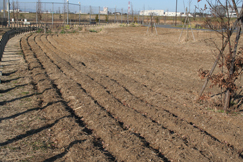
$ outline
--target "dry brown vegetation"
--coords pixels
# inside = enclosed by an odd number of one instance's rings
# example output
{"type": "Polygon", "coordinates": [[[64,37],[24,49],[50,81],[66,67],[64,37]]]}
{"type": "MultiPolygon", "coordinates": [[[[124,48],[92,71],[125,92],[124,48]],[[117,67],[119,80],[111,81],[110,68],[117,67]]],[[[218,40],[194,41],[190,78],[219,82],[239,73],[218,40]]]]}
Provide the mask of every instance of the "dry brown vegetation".
{"type": "MultiPolygon", "coordinates": [[[[122,28],[107,28],[98,33],[83,31],[73,34],[28,34],[21,39],[21,45],[28,68],[26,70],[30,74],[33,87],[39,94],[37,105],[43,124],[35,125],[37,132],[27,132],[30,142],[32,136],[38,136],[48,142],[46,155],[41,151],[37,154],[33,153],[27,161],[39,156],[38,160],[79,161],[205,161],[242,161],[243,157],[242,113],[243,107],[239,106],[236,113],[226,115],[218,108],[217,103],[220,90],[206,88],[214,97],[206,104],[196,102],[197,95],[203,83],[197,76],[197,72],[200,67],[210,68],[214,60],[212,53],[215,49],[211,42],[221,43],[216,34],[211,32],[201,31],[195,31],[196,41],[177,42],[181,31],[176,29],[158,29],[159,35],[150,34],[146,35],[147,27],[124,27],[122,28]]],[[[1,138],[1,152],[5,152],[14,144],[22,151],[21,141],[25,140],[26,136],[1,138]]],[[[1,119],[7,122],[8,118],[3,112],[1,119]]],[[[13,155],[17,153],[10,150],[5,156],[13,155]]],[[[10,102],[2,102],[3,105],[10,102]]],[[[28,149],[34,146],[28,145],[28,149]]]]}

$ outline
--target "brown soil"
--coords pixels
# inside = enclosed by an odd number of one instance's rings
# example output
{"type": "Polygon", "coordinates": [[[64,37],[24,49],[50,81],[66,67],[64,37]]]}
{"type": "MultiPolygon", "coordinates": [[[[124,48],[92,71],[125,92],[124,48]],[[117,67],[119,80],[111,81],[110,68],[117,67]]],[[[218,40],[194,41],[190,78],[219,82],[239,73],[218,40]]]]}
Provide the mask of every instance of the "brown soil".
{"type": "MultiPolygon", "coordinates": [[[[179,35],[181,30],[158,29],[159,36],[150,33],[146,34],[147,28],[141,27],[119,28],[104,29],[99,33],[82,32],[73,34],[46,35],[42,34],[28,34],[21,39],[21,45],[26,62],[23,66],[23,70],[17,69],[18,74],[29,86],[29,94],[34,94],[32,104],[24,106],[27,110],[16,108],[11,109],[7,108],[1,113],[1,130],[7,129],[6,125],[13,125],[1,139],[1,155],[5,162],[14,157],[18,160],[25,159],[32,161],[33,159],[49,161],[53,160],[62,161],[243,161],[243,152],[242,111],[239,110],[237,115],[228,115],[214,111],[209,111],[215,109],[214,104],[207,107],[194,101],[203,83],[196,74],[199,67],[210,68],[214,60],[212,53],[213,48],[209,42],[212,38],[218,43],[217,36],[211,33],[196,31],[196,41],[191,41],[191,36],[188,42],[178,42],[179,35]],[[44,149],[32,149],[36,146],[44,145],[44,149]],[[37,144],[32,144],[33,141],[42,141],[37,144]],[[10,150],[16,146],[18,150],[10,150]],[[24,147],[21,142],[27,143],[24,147]]],[[[12,104],[11,100],[1,101],[1,107],[7,107],[12,104]]],[[[215,89],[206,89],[215,93],[219,92],[215,89]]],[[[7,88],[1,87],[5,93],[7,88]]],[[[8,84],[5,80],[4,84],[8,84]]]]}

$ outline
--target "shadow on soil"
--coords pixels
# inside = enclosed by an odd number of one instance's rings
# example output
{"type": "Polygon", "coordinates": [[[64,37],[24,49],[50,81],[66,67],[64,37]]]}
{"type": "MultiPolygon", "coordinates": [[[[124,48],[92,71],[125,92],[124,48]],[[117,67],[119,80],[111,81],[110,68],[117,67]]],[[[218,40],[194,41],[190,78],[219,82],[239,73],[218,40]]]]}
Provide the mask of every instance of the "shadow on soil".
{"type": "Polygon", "coordinates": [[[45,106],[40,108],[41,107],[29,109],[25,111],[12,115],[8,117],[0,118],[0,123],[4,120],[6,120],[18,117],[19,116],[30,112],[39,110],[43,110],[49,106],[50,106],[59,102],[61,101],[56,101],[58,102],[53,102],[49,103],[45,106]]]}
{"type": "Polygon", "coordinates": [[[6,65],[2,65],[5,67],[10,66],[17,66],[19,64],[10,64],[6,65]]]}
{"type": "Polygon", "coordinates": [[[31,97],[35,95],[40,95],[44,93],[46,91],[50,89],[49,87],[47,90],[46,88],[43,92],[39,93],[35,93],[21,97],[20,97],[6,101],[4,101],[0,102],[0,106],[5,105],[7,103],[12,102],[26,98],[31,97]]]}
{"type": "Polygon", "coordinates": [[[25,77],[19,77],[17,78],[16,78],[8,80],[3,80],[0,82],[4,83],[8,83],[12,81],[14,81],[25,77]]]}
{"type": "Polygon", "coordinates": [[[16,98],[11,100],[5,101],[0,102],[0,106],[7,104],[5,103],[13,102],[17,100],[20,100],[26,98],[31,97],[37,94],[35,93],[33,94],[32,94],[21,97],[16,98]]]}
{"type": "MultiPolygon", "coordinates": [[[[2,76],[11,76],[9,75],[13,74],[17,72],[17,70],[9,73],[3,73],[2,76]]],[[[4,66],[6,66],[5,64],[4,66]]]]}
{"type": "Polygon", "coordinates": [[[28,131],[24,134],[19,135],[2,143],[0,143],[0,146],[4,146],[17,141],[27,137],[33,135],[42,131],[46,129],[48,129],[52,127],[56,124],[62,119],[65,118],[70,117],[72,116],[65,116],[61,118],[56,120],[56,121],[51,124],[49,124],[40,128],[36,129],[31,129],[33,130],[28,131]]]}
{"type": "Polygon", "coordinates": [[[17,60],[9,60],[5,61],[0,61],[3,62],[8,62],[19,61],[17,60]]]}
{"type": "Polygon", "coordinates": [[[71,142],[64,152],[61,153],[52,157],[45,160],[42,162],[47,162],[54,161],[61,158],[67,154],[69,149],[74,145],[80,143],[84,142],[85,141],[87,140],[77,140],[72,142],[71,142]]]}
{"type": "Polygon", "coordinates": [[[26,84],[22,85],[18,85],[12,88],[11,88],[4,90],[0,90],[0,93],[6,93],[17,88],[23,87],[28,85],[29,84],[26,84]]]}

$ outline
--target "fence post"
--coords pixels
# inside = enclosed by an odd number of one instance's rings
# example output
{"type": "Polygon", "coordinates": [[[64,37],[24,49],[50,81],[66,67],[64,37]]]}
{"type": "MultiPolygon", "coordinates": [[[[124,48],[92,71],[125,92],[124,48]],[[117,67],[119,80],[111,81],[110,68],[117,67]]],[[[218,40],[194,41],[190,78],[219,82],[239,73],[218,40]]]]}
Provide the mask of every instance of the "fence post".
{"type": "Polygon", "coordinates": [[[107,25],[109,20],[108,19],[108,17],[109,13],[108,8],[107,6],[107,25]]]}
{"type": "Polygon", "coordinates": [[[140,14],[138,10],[138,22],[136,23],[139,23],[139,16],[140,14]]]}
{"type": "Polygon", "coordinates": [[[10,27],[10,4],[9,0],[8,1],[7,7],[8,13],[8,27],[10,27]]]}
{"type": "Polygon", "coordinates": [[[99,26],[100,24],[100,5],[99,7],[99,26]]]}
{"type": "Polygon", "coordinates": [[[128,12],[127,15],[127,24],[129,24],[128,19],[128,12]]]}
{"type": "Polygon", "coordinates": [[[121,10],[121,24],[122,22],[123,11],[123,7],[121,10]]]}
{"type": "Polygon", "coordinates": [[[90,25],[91,23],[91,5],[90,7],[90,25]]]}
{"type": "Polygon", "coordinates": [[[81,3],[79,1],[79,26],[80,24],[80,20],[81,8],[81,3]]]}
{"type": "Polygon", "coordinates": [[[116,8],[115,6],[114,18],[114,24],[116,20],[116,8]]]}
{"type": "Polygon", "coordinates": [[[69,0],[67,0],[67,26],[69,23],[69,0]]]}
{"type": "Polygon", "coordinates": [[[37,12],[38,10],[37,5],[38,7],[37,3],[39,2],[36,2],[36,26],[38,22],[38,13],[37,12]]]}
{"type": "Polygon", "coordinates": [[[53,22],[54,16],[53,18],[54,8],[54,3],[52,1],[52,29],[53,27],[53,22]]]}

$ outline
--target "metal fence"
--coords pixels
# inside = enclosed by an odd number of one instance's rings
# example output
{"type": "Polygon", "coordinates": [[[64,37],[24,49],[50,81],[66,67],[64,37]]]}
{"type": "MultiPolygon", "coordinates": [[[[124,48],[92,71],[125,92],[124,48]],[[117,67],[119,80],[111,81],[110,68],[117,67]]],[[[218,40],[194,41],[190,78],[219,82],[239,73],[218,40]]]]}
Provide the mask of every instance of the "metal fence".
{"type": "MultiPolygon", "coordinates": [[[[130,22],[143,23],[144,21],[144,16],[139,15],[139,11],[131,10],[130,12],[126,9],[119,8],[115,8],[88,6],[82,6],[79,2],[77,4],[66,2],[66,0],[62,3],[52,2],[19,2],[13,1],[10,5],[10,10],[9,19],[8,23],[9,27],[17,27],[23,24],[27,25],[31,24],[35,24],[36,26],[40,25],[44,23],[53,25],[58,24],[79,25],[90,24],[113,23],[132,23],[130,22]]],[[[0,13],[0,17],[7,18],[8,16],[7,10],[0,13]]],[[[5,9],[8,7],[6,5],[5,9]]],[[[6,26],[6,22],[4,25],[6,26]]]]}

